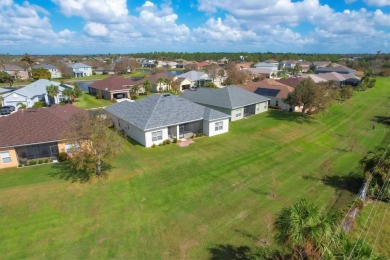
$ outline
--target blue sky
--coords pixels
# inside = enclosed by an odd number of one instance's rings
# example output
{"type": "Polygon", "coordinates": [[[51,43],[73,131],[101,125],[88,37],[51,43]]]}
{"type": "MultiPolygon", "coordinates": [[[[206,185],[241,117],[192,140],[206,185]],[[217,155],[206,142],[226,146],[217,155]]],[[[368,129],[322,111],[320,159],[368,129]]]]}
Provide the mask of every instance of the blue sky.
{"type": "Polygon", "coordinates": [[[355,53],[374,53],[379,50],[390,53],[390,0],[232,0],[157,0],[151,1],[127,0],[0,0],[0,53],[21,54],[26,52],[34,54],[83,54],[106,53],[126,53],[160,51],[175,51],[236,52],[240,51],[257,52],[355,53]]]}

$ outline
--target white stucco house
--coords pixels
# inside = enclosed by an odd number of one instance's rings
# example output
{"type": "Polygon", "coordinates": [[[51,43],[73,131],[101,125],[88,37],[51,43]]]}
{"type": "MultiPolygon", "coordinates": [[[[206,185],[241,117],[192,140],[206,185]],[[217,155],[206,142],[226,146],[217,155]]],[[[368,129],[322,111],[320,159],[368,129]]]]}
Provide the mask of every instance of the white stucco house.
{"type": "Polygon", "coordinates": [[[67,88],[73,88],[73,86],[52,81],[45,79],[40,79],[26,86],[16,90],[3,96],[4,100],[3,105],[11,105],[16,107],[16,108],[20,107],[20,104],[24,104],[28,108],[32,107],[35,102],[45,101],[47,105],[59,104],[61,101],[65,101],[67,99],[62,95],[62,91],[67,88]],[[58,95],[52,98],[48,95],[47,91],[47,87],[52,85],[58,86],[59,91],[58,95]]]}
{"type": "Polygon", "coordinates": [[[202,88],[198,88],[195,90],[186,90],[182,95],[182,97],[188,100],[208,107],[230,115],[231,121],[234,121],[242,119],[246,117],[264,112],[268,110],[268,103],[270,99],[235,86],[231,85],[220,89],[202,88]]]}
{"type": "Polygon", "coordinates": [[[105,108],[107,115],[113,122],[116,128],[122,130],[130,137],[145,147],[149,147],[160,144],[167,139],[180,139],[191,136],[197,133],[203,133],[207,136],[212,136],[228,132],[229,128],[229,120],[230,116],[222,112],[199,105],[180,97],[167,94],[157,94],[136,102],[124,101],[105,108]]]}
{"type": "Polygon", "coordinates": [[[213,81],[211,77],[205,73],[200,71],[188,71],[188,72],[178,75],[176,79],[175,77],[174,80],[178,79],[183,81],[181,84],[181,90],[192,89],[192,88],[201,87],[207,82],[211,82],[213,81]],[[186,81],[183,80],[186,79],[186,81]]]}
{"type": "Polygon", "coordinates": [[[90,76],[93,74],[92,69],[92,67],[88,65],[81,63],[77,63],[73,64],[70,64],[67,66],[71,68],[73,72],[73,76],[76,77],[85,77],[90,76]]]}
{"type": "Polygon", "coordinates": [[[32,67],[32,69],[37,69],[41,68],[46,69],[51,73],[51,77],[52,79],[57,78],[61,78],[62,76],[62,75],[61,71],[57,69],[58,68],[50,64],[40,64],[32,67]]]}

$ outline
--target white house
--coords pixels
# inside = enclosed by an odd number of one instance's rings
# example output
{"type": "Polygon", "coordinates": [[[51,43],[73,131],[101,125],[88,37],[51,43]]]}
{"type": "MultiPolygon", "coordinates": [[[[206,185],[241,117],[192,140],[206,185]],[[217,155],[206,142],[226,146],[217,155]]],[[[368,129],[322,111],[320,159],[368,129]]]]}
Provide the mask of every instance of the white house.
{"type": "Polygon", "coordinates": [[[276,71],[278,70],[279,63],[275,61],[267,61],[263,62],[260,62],[254,65],[255,68],[265,68],[270,69],[276,71]]]}
{"type": "Polygon", "coordinates": [[[92,67],[88,65],[81,63],[77,63],[73,64],[69,64],[68,67],[70,67],[73,71],[74,78],[75,77],[85,77],[90,76],[93,74],[92,71],[92,67]]]}
{"type": "Polygon", "coordinates": [[[182,90],[194,88],[198,87],[202,87],[207,82],[212,82],[212,78],[210,76],[203,72],[197,71],[191,71],[184,73],[177,76],[178,77],[173,79],[175,80],[178,78],[183,79],[187,79],[187,83],[186,81],[184,85],[182,84],[184,83],[180,84],[184,87],[181,88],[182,90]],[[186,84],[189,82],[190,82],[190,84],[186,84]]]}
{"type": "Polygon", "coordinates": [[[197,133],[203,133],[207,136],[212,136],[228,132],[229,128],[229,115],[194,103],[180,97],[167,94],[157,94],[136,102],[123,101],[105,108],[107,115],[113,122],[116,128],[123,130],[127,135],[145,147],[149,147],[160,144],[165,140],[177,138],[178,139],[189,137],[197,133]]]}
{"type": "Polygon", "coordinates": [[[67,99],[62,95],[62,91],[67,88],[73,88],[71,85],[63,84],[45,79],[40,79],[22,88],[16,90],[10,93],[3,96],[4,100],[3,105],[11,105],[16,107],[16,108],[20,107],[20,104],[24,104],[28,108],[32,107],[35,102],[45,101],[47,105],[58,104],[62,101],[64,101],[67,99]],[[58,86],[59,91],[58,95],[52,98],[48,95],[47,91],[47,87],[52,85],[58,86]]]}
{"type": "Polygon", "coordinates": [[[50,64],[40,64],[32,67],[32,69],[37,69],[41,68],[46,69],[51,73],[51,77],[52,79],[57,78],[61,78],[62,76],[62,74],[60,70],[59,70],[54,66],[50,64]]]}

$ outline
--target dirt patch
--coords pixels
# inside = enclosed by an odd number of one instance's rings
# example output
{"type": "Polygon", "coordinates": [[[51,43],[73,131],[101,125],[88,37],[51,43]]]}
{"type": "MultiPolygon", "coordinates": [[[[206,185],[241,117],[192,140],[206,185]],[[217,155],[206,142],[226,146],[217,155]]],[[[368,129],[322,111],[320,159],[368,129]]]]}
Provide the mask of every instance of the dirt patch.
{"type": "Polygon", "coordinates": [[[194,240],[190,240],[185,242],[180,245],[181,259],[188,259],[188,253],[189,249],[190,249],[196,245],[198,244],[198,242],[194,240]]]}

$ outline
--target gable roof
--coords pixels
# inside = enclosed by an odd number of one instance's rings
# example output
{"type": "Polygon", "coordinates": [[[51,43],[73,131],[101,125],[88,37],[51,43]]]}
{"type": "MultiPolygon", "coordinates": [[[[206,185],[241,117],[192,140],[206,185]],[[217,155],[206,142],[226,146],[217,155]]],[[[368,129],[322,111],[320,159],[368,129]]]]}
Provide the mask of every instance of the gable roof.
{"type": "Polygon", "coordinates": [[[91,66],[81,63],[75,63],[73,64],[68,64],[68,68],[69,67],[73,69],[86,68],[92,68],[91,66]]]}
{"type": "Polygon", "coordinates": [[[54,70],[58,69],[54,66],[50,64],[38,64],[40,65],[36,65],[31,68],[36,69],[41,68],[50,70],[54,70]]]}
{"type": "Polygon", "coordinates": [[[16,89],[4,88],[0,87],[0,95],[8,93],[13,91],[16,89]]]}
{"type": "Polygon", "coordinates": [[[274,70],[270,68],[263,68],[257,67],[259,68],[246,68],[242,70],[244,72],[248,74],[268,74],[268,75],[275,71],[276,70],[274,70]]]}
{"type": "Polygon", "coordinates": [[[331,72],[327,73],[323,73],[317,74],[315,75],[325,80],[330,81],[328,80],[341,81],[345,81],[350,79],[355,80],[359,80],[361,79],[357,77],[352,74],[342,74],[335,72],[331,72]]]}
{"type": "Polygon", "coordinates": [[[224,88],[217,89],[203,88],[199,88],[196,90],[188,90],[183,93],[182,96],[187,99],[193,102],[202,104],[231,109],[242,107],[249,105],[268,101],[269,99],[259,95],[254,94],[249,91],[242,89],[232,85],[224,88]]]}
{"type": "Polygon", "coordinates": [[[73,88],[73,86],[67,84],[63,84],[58,82],[52,81],[45,79],[40,79],[38,80],[19,89],[18,89],[7,95],[5,97],[12,94],[18,94],[27,97],[32,97],[37,95],[41,95],[47,92],[47,91],[46,87],[52,85],[53,85],[64,88],[73,88]]]}
{"type": "Polygon", "coordinates": [[[95,89],[112,91],[119,90],[129,89],[130,86],[136,85],[137,84],[133,80],[116,75],[113,75],[109,77],[95,82],[89,85],[89,87],[95,88],[95,89]]]}
{"type": "Polygon", "coordinates": [[[4,71],[23,71],[25,70],[21,67],[16,65],[10,64],[4,64],[4,71]]]}
{"type": "MultiPolygon", "coordinates": [[[[292,87],[288,86],[277,81],[272,79],[264,79],[264,80],[256,82],[250,82],[246,85],[238,85],[239,87],[247,90],[253,92],[257,93],[258,92],[257,88],[279,90],[279,91],[276,96],[267,96],[270,97],[274,97],[283,99],[287,98],[288,94],[294,90],[292,87]]],[[[264,93],[263,95],[267,97],[264,93]]]]}
{"type": "Polygon", "coordinates": [[[62,135],[67,128],[67,123],[65,122],[75,114],[80,113],[86,113],[86,111],[69,104],[62,106],[58,105],[47,108],[33,109],[21,110],[5,117],[0,117],[0,147],[10,147],[57,141],[63,139],[62,135]]]}
{"type": "Polygon", "coordinates": [[[304,78],[302,77],[291,77],[289,78],[283,79],[283,78],[276,80],[279,82],[288,86],[295,88],[300,82],[304,80],[304,78]]]}
{"type": "Polygon", "coordinates": [[[339,65],[341,66],[331,67],[319,68],[315,70],[315,73],[331,72],[346,73],[353,73],[356,71],[347,67],[343,66],[339,65]]]}
{"type": "Polygon", "coordinates": [[[189,122],[200,120],[206,120],[211,121],[221,119],[229,118],[230,116],[221,112],[196,104],[180,97],[167,94],[157,94],[136,102],[130,102],[126,101],[106,107],[105,110],[118,117],[145,131],[148,130],[189,122]]]}
{"type": "Polygon", "coordinates": [[[187,78],[191,80],[191,81],[208,80],[212,80],[206,73],[197,71],[191,71],[178,75],[178,77],[183,78],[187,78]]]}
{"type": "Polygon", "coordinates": [[[136,82],[140,84],[141,84],[145,81],[148,80],[153,84],[157,84],[158,79],[160,78],[172,80],[175,76],[167,74],[166,72],[159,72],[161,73],[152,74],[148,76],[137,81],[136,82]]]}

